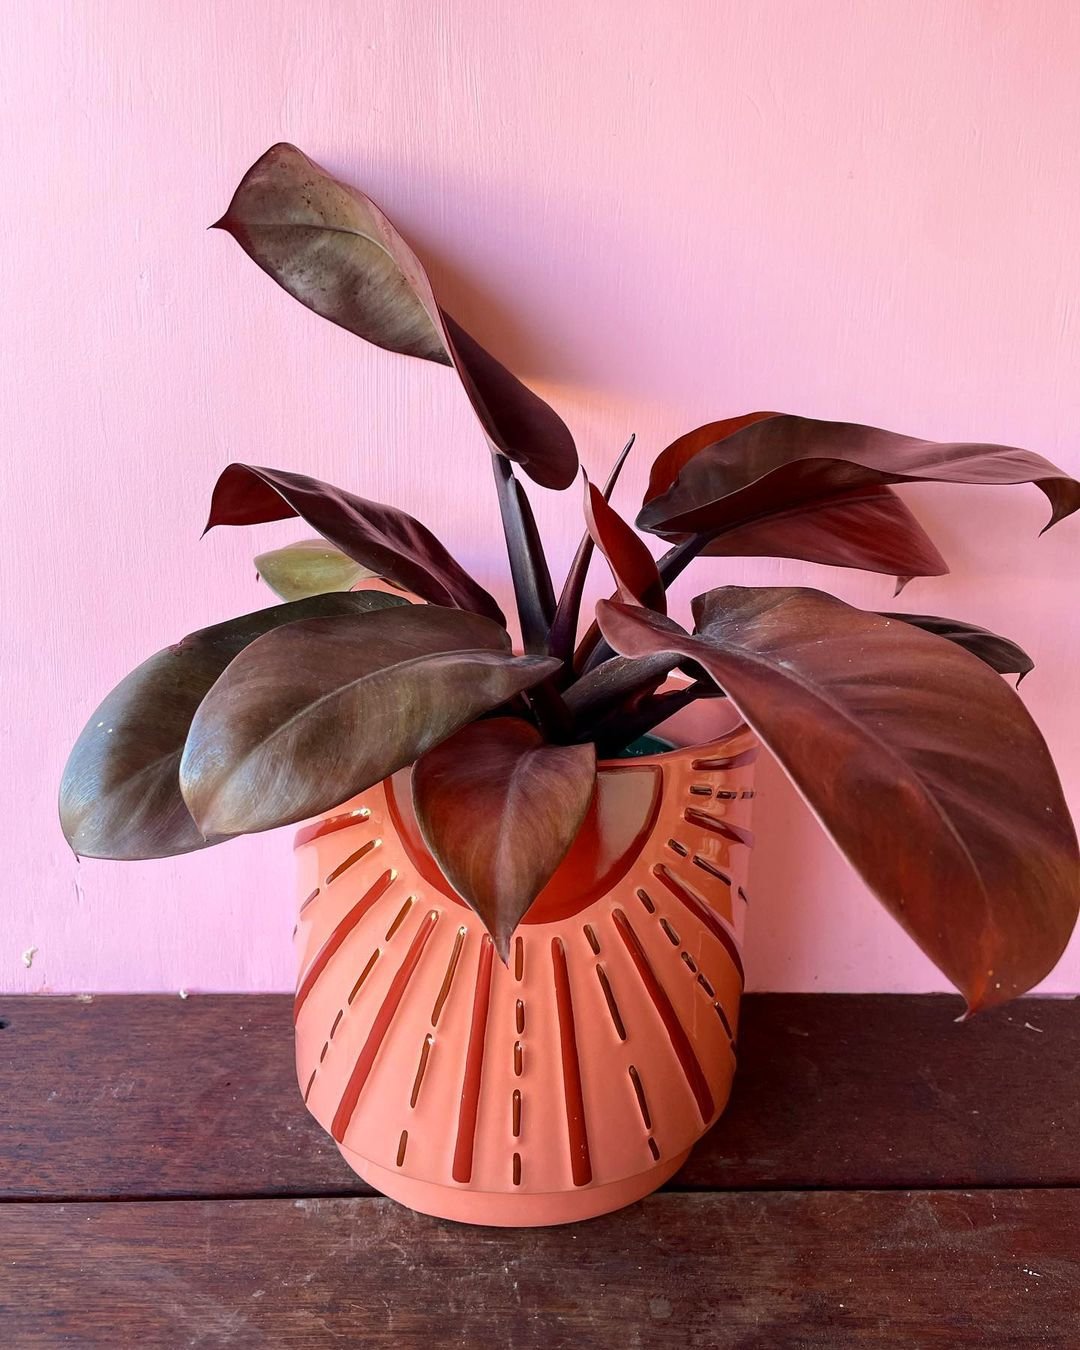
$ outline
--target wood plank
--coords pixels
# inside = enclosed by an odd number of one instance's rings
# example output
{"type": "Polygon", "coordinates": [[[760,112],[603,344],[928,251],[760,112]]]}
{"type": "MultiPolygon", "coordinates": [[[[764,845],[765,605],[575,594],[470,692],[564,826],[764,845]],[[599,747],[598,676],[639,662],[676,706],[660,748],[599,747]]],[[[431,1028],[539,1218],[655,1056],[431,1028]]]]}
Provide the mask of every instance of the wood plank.
{"type": "MultiPolygon", "coordinates": [[[[731,1107],[671,1185],[676,1189],[1080,1184],[1080,1148],[1074,1122],[1080,1117],[1080,1004],[1075,1000],[1027,1000],[959,1026],[954,1021],[960,1001],[944,997],[758,995],[747,998],[740,1038],[740,1069],[731,1107]]],[[[288,997],[231,995],[194,997],[8,998],[0,1005],[0,1198],[71,1198],[367,1194],[301,1105],[293,1071],[288,997]]]]}
{"type": "Polygon", "coordinates": [[[1080,1192],[1046,1190],[999,1192],[791,1192],[661,1195],[608,1218],[566,1228],[508,1231],[464,1227],[420,1217],[382,1199],[0,1205],[0,1325],[8,1345],[283,1347],[337,1344],[394,1347],[428,1346],[589,1347],[765,1347],[1030,1346],[1075,1347],[1080,1299],[1080,1192]]]}

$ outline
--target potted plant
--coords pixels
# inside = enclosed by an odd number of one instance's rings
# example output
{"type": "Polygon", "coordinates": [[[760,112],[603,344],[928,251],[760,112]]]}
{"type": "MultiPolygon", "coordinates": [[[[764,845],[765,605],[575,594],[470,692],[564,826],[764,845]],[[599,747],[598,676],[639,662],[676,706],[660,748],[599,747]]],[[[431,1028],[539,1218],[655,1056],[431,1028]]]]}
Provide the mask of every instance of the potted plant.
{"type": "Polygon", "coordinates": [[[550,1223],[597,1214],[644,1195],[671,1174],[724,1107],[734,1066],[753,765],[759,741],[768,748],[871,890],[977,1011],[1026,991],[1054,966],[1076,921],[1077,841],[1048,748],[1004,675],[1032,668],[1015,644],[959,620],[861,611],[816,589],[720,586],[694,600],[692,632],[665,615],[665,590],[696,556],[775,555],[912,578],[945,572],[945,562],[892,487],[905,482],[1036,484],[1051,502],[1051,525],[1080,506],[1080,485],[1034,452],[988,444],[938,444],[851,424],[761,412],[700,426],[657,456],[637,524],[669,545],[659,561],[609,503],[625,450],[601,490],[583,477],[584,537],[557,594],[518,472],[545,489],[569,489],[581,473],[573,440],[560,418],[472,339],[438,303],[420,263],[378,207],[287,145],[276,145],[248,171],[219,223],[274,280],[311,309],[381,347],[453,368],[489,444],[520,624],[519,652],[495,601],[412,516],[297,473],[232,463],[215,484],[207,528],[301,517],[320,537],[261,557],[258,565],[284,602],[193,634],[147,660],[104,699],[75,745],[60,789],[62,827],[77,854],[122,860],[173,855],[295,823],[302,880],[295,1012],[298,1079],[308,1105],[358,1172],[389,1194],[430,1213],[500,1225],[550,1223]],[[589,626],[579,622],[584,582],[595,549],[608,561],[616,586],[589,626]]]}

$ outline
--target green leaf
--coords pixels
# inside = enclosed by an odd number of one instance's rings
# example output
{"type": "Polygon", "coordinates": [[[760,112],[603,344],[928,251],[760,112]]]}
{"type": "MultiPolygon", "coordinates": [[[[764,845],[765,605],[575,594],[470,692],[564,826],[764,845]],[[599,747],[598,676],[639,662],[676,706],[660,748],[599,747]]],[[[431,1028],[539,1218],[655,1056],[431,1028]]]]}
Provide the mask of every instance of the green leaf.
{"type": "Polygon", "coordinates": [[[258,555],[254,560],[260,578],[282,599],[292,601],[319,594],[352,590],[358,582],[377,576],[375,572],[358,564],[341,551],[322,539],[306,539],[258,555]]]}

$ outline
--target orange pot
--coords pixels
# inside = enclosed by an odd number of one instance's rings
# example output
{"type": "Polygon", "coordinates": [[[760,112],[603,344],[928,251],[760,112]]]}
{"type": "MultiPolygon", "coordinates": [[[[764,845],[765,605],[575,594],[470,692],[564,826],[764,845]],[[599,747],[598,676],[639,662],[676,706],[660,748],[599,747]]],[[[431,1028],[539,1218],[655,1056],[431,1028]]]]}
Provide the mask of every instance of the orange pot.
{"type": "Polygon", "coordinates": [[[743,976],[740,954],[756,742],[744,726],[709,744],[600,765],[596,798],[579,837],[519,928],[505,968],[477,916],[456,896],[422,842],[411,806],[410,769],[386,780],[296,835],[303,899],[296,936],[301,970],[295,1004],[297,1078],[309,1110],[331,1134],[349,1165],[375,1188],[419,1211],[465,1222],[512,1226],[552,1224],[587,1218],[636,1201],[670,1178],[727,1103],[735,1065],[734,1042],[743,976]]]}

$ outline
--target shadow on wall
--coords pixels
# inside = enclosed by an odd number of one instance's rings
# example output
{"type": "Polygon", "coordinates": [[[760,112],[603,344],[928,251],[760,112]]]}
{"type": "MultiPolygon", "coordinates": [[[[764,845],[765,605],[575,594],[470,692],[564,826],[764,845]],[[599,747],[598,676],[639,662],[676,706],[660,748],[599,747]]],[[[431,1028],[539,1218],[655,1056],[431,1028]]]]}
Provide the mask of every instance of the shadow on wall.
{"type": "MultiPolygon", "coordinates": [[[[363,189],[387,212],[420,257],[447,311],[521,379],[606,395],[669,405],[687,398],[698,404],[703,394],[697,374],[702,349],[709,351],[720,383],[735,361],[739,327],[731,321],[744,303],[737,278],[742,269],[724,255],[722,242],[713,235],[687,239],[695,217],[692,201],[681,214],[670,212],[644,192],[612,199],[611,191],[577,183],[563,195],[530,193],[518,177],[488,172],[480,182],[433,162],[407,166],[319,154],[312,148],[312,157],[331,173],[363,189]],[[466,222],[490,215],[503,223],[494,246],[483,259],[466,222]],[[705,272],[674,265],[691,250],[708,259],[705,272]],[[519,281],[523,269],[540,282],[523,295],[519,281]],[[433,220],[430,202],[446,203],[444,218],[433,220]],[[536,251],[537,221],[542,221],[543,253],[536,251]],[[618,249],[605,242],[618,229],[618,249]],[[523,258],[523,239],[529,239],[529,257],[523,258]]],[[[719,387],[708,392],[721,403],[736,395],[719,387]]]]}
{"type": "Polygon", "coordinates": [[[749,989],[778,988],[777,960],[804,968],[812,965],[812,953],[820,943],[820,930],[825,917],[824,908],[814,904],[814,891],[820,889],[808,872],[816,870],[823,846],[820,828],[770,753],[763,750],[756,765],[753,823],[755,843],[750,864],[749,889],[751,900],[744,945],[749,989]]]}

